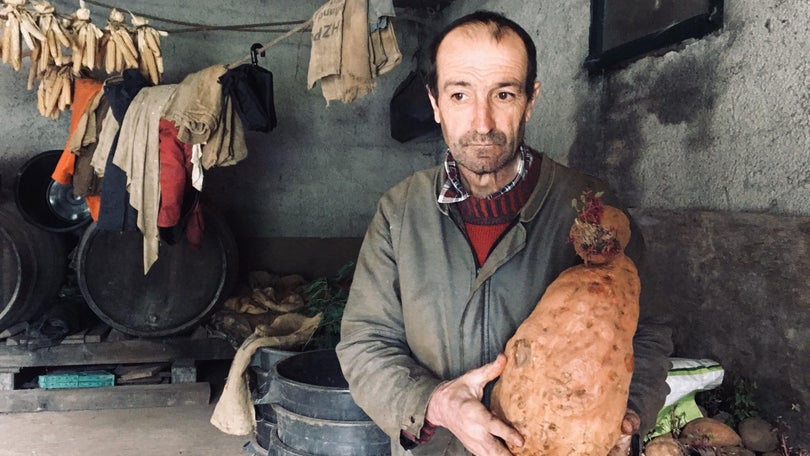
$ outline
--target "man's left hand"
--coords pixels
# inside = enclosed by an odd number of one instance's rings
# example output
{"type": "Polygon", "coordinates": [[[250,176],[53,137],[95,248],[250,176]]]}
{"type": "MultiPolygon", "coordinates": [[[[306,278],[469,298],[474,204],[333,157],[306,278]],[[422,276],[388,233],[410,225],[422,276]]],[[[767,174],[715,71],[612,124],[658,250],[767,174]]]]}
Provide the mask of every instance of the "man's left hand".
{"type": "Polygon", "coordinates": [[[630,455],[631,450],[632,436],[640,429],[640,418],[636,412],[628,408],[621,424],[621,434],[615,445],[607,456],[625,456],[630,455]]]}

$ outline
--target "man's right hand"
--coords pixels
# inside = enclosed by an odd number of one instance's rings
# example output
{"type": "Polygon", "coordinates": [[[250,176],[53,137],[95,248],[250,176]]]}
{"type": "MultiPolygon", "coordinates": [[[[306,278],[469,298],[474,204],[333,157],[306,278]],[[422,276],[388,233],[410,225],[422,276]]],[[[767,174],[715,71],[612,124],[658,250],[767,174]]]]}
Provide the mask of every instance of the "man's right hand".
{"type": "Polygon", "coordinates": [[[454,380],[444,383],[438,387],[431,397],[427,408],[426,419],[436,426],[442,426],[455,435],[468,451],[476,455],[511,456],[511,452],[497,439],[499,437],[513,446],[522,446],[523,438],[516,430],[492,414],[482,403],[483,393],[485,385],[500,376],[506,364],[506,357],[502,354],[491,363],[470,371],[454,380]]]}

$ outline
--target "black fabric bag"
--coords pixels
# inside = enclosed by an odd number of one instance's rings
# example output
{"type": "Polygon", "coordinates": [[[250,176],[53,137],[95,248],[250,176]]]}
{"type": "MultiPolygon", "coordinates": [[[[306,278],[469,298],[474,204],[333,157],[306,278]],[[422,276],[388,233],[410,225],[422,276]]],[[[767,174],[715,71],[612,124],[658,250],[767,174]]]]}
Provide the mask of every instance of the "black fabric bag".
{"type": "Polygon", "coordinates": [[[435,122],[431,105],[425,87],[423,73],[412,71],[399,85],[395,90],[390,103],[390,127],[391,137],[400,142],[405,142],[421,136],[440,134],[441,130],[440,125],[435,122]]]}
{"type": "Polygon", "coordinates": [[[273,83],[273,75],[269,70],[254,64],[244,64],[237,67],[230,69],[218,79],[223,89],[223,95],[232,98],[233,106],[246,130],[268,132],[277,126],[277,120],[274,106],[273,83]]]}

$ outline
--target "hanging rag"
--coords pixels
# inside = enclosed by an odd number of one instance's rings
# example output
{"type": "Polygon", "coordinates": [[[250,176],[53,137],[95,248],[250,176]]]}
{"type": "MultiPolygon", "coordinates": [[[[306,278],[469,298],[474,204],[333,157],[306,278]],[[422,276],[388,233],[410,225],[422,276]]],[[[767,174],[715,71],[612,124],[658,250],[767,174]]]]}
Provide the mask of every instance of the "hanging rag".
{"type": "MultiPolygon", "coordinates": [[[[97,224],[97,229],[115,231],[137,231],[137,211],[129,204],[129,195],[127,191],[127,176],[113,161],[117,147],[119,136],[118,126],[122,123],[132,101],[143,88],[152,85],[137,69],[128,69],[123,72],[121,76],[108,79],[104,84],[105,97],[110,105],[110,110],[116,127],[112,133],[112,140],[106,153],[101,194],[101,202],[97,224]]],[[[102,127],[101,137],[106,138],[108,134],[105,129],[109,126],[109,119],[105,119],[105,123],[102,127]]]]}
{"type": "Polygon", "coordinates": [[[138,212],[137,225],[144,237],[143,265],[145,275],[158,258],[159,239],[157,220],[160,198],[159,124],[164,107],[175,91],[176,85],[160,85],[143,88],[133,100],[121,124],[118,142],[113,163],[124,171],[127,177],[126,187],[129,192],[129,203],[138,212]]]}
{"type": "Polygon", "coordinates": [[[198,144],[192,145],[192,155],[191,159],[192,165],[192,172],[191,179],[193,188],[202,192],[204,179],[204,172],[202,166],[202,145],[198,144]]]}
{"type": "Polygon", "coordinates": [[[377,29],[370,34],[370,64],[375,77],[379,76],[391,70],[401,63],[402,55],[399,49],[394,30],[393,22],[389,20],[386,27],[377,29]]]}
{"type": "Polygon", "coordinates": [[[432,135],[438,138],[442,132],[439,124],[435,122],[433,111],[425,87],[426,75],[421,71],[411,71],[405,79],[396,88],[389,104],[390,131],[391,137],[400,142],[405,142],[421,136],[432,135]]]}
{"type": "Polygon", "coordinates": [[[115,118],[111,109],[108,109],[105,114],[101,123],[95,152],[91,161],[92,166],[96,175],[103,179],[106,168],[107,162],[110,152],[117,137],[119,126],[118,122],[115,118]]]}
{"type": "Polygon", "coordinates": [[[229,70],[219,78],[223,94],[232,100],[234,109],[239,116],[245,129],[252,131],[269,132],[278,125],[274,105],[273,82],[273,76],[272,72],[255,64],[244,64],[229,70]]]}
{"type": "Polygon", "coordinates": [[[159,123],[160,203],[157,220],[157,226],[166,228],[179,225],[182,214],[184,201],[186,197],[186,193],[190,187],[192,166],[191,165],[192,146],[182,142],[177,137],[177,128],[172,122],[166,119],[160,119],[159,123]]]}
{"type": "Polygon", "coordinates": [[[307,83],[308,89],[312,89],[318,80],[328,77],[339,76],[341,67],[341,53],[343,34],[343,18],[346,0],[330,0],[315,12],[312,19],[313,23],[312,27],[310,59],[308,70],[307,83]]]}
{"type": "Polygon", "coordinates": [[[234,114],[232,99],[228,98],[225,100],[218,126],[207,143],[202,144],[202,153],[201,162],[204,169],[234,165],[245,158],[248,154],[242,123],[238,115],[234,114]]]}
{"type": "Polygon", "coordinates": [[[391,21],[378,16],[379,12],[387,12],[393,10],[393,5],[373,5],[374,12],[370,12],[367,0],[331,0],[313,14],[312,44],[308,77],[308,89],[313,87],[320,80],[323,96],[327,101],[340,100],[344,103],[348,103],[366,95],[376,87],[375,77],[389,71],[401,62],[401,54],[399,50],[391,21]]]}
{"type": "Polygon", "coordinates": [[[370,63],[374,77],[381,75],[389,71],[401,63],[402,56],[397,43],[391,18],[395,16],[393,0],[368,0],[368,13],[370,48],[370,63]]]}
{"type": "Polygon", "coordinates": [[[345,103],[349,103],[370,93],[376,85],[369,63],[370,53],[366,0],[346,0],[343,12],[341,51],[339,74],[328,76],[320,81],[325,100],[339,100],[345,103]]]}
{"type": "Polygon", "coordinates": [[[369,33],[367,4],[365,0],[331,0],[323,6],[313,15],[312,44],[308,77],[308,89],[313,88],[316,82],[320,81],[322,92],[326,101],[337,100],[348,103],[371,92],[375,85],[369,62],[369,33]]]}
{"type": "Polygon", "coordinates": [[[177,129],[175,125],[166,119],[160,119],[159,125],[160,195],[160,203],[157,220],[159,238],[169,245],[175,245],[180,239],[183,231],[192,248],[200,249],[202,242],[202,233],[204,225],[202,219],[202,213],[197,196],[197,192],[192,186],[191,178],[193,170],[192,158],[193,146],[181,142],[177,137],[177,129]]]}
{"type": "MultiPolygon", "coordinates": [[[[80,78],[75,81],[74,88],[74,95],[71,104],[72,107],[70,131],[65,149],[63,151],[51,177],[55,181],[63,185],[73,185],[76,169],[76,156],[68,147],[71,138],[78,127],[83,114],[96,96],[101,90],[103,85],[101,82],[85,78],[80,78]]],[[[88,195],[85,200],[93,220],[97,220],[99,215],[99,197],[88,195]]],[[[81,134],[83,136],[83,130],[81,134]]]]}
{"type": "Polygon", "coordinates": [[[390,22],[389,17],[395,17],[395,11],[392,0],[368,0],[368,12],[369,32],[372,33],[379,29],[387,27],[390,22]]]}
{"type": "Polygon", "coordinates": [[[100,91],[95,98],[98,102],[91,105],[93,111],[84,113],[91,119],[86,124],[87,128],[84,135],[84,139],[78,142],[79,146],[75,152],[76,160],[73,181],[73,195],[86,197],[100,195],[102,180],[101,176],[97,175],[92,165],[92,161],[94,157],[97,146],[96,138],[98,137],[101,126],[101,119],[109,112],[109,106],[103,96],[103,92],[100,91]]]}
{"type": "Polygon", "coordinates": [[[163,117],[177,125],[179,141],[189,144],[199,144],[206,143],[217,128],[223,106],[222,87],[218,80],[225,72],[227,68],[223,65],[214,65],[187,76],[179,83],[172,97],[164,108],[163,117]]]}

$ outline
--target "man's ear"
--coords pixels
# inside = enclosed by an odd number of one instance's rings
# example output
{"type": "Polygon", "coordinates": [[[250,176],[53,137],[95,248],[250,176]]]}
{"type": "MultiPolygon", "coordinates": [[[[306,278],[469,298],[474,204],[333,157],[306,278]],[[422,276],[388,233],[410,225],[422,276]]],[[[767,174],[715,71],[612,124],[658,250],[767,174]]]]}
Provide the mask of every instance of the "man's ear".
{"type": "Polygon", "coordinates": [[[538,98],[540,94],[541,84],[539,81],[535,81],[534,86],[532,93],[532,98],[528,101],[524,117],[524,119],[527,123],[530,120],[534,106],[535,102],[538,98]]]}
{"type": "Polygon", "coordinates": [[[434,119],[437,124],[441,124],[441,118],[440,113],[438,107],[438,103],[436,99],[433,95],[428,85],[425,86],[427,93],[430,100],[434,115],[434,119]]]}

